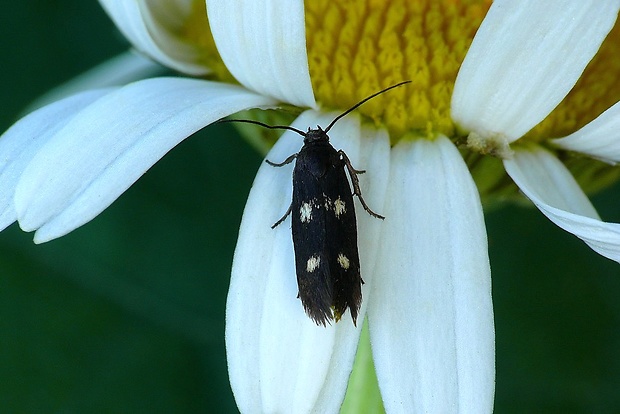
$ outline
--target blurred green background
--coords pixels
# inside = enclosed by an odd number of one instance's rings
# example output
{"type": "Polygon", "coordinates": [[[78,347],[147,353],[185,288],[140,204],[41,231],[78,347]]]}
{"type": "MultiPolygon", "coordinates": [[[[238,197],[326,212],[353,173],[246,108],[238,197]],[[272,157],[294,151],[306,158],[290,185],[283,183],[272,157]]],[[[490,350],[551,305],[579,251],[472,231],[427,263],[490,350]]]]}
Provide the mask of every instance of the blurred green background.
{"type": "MultiPolygon", "coordinates": [[[[223,335],[225,302],[233,250],[244,203],[261,158],[229,128],[208,127],[172,151],[97,219],[60,240],[37,246],[15,224],[0,234],[0,413],[62,413],[161,413],[236,412],[227,377],[223,335]]],[[[487,214],[497,335],[496,413],[618,413],[620,406],[620,266],[595,254],[577,239],[558,229],[536,210],[508,207],[487,214]]],[[[5,2],[0,24],[1,60],[0,130],[8,129],[28,103],[54,86],[127,49],[127,44],[94,0],[31,0],[23,2],[5,2]]],[[[594,203],[605,220],[620,222],[620,185],[594,197],[594,203]]]]}

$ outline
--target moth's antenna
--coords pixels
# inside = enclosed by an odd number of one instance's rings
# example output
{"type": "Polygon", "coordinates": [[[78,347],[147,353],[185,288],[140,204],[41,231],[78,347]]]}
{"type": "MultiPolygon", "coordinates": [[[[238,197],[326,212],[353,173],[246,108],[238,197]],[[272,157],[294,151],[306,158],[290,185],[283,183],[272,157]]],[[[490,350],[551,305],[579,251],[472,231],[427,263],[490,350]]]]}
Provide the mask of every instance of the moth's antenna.
{"type": "Polygon", "coordinates": [[[232,119],[228,120],[220,120],[216,123],[233,123],[231,122],[245,123],[258,125],[266,128],[273,129],[281,129],[293,131],[304,137],[306,136],[306,133],[300,130],[290,126],[280,125],[269,125],[258,121],[241,119],[232,119]]]}
{"type": "MultiPolygon", "coordinates": [[[[336,117],[327,127],[324,131],[326,133],[333,127],[336,122],[368,101],[390,90],[408,83],[413,82],[409,80],[408,81],[404,81],[386,88],[367,97],[356,104],[355,105],[336,117]]],[[[293,127],[284,125],[269,125],[258,121],[242,119],[229,119],[227,120],[220,120],[216,123],[233,123],[231,122],[245,123],[258,125],[270,129],[281,129],[293,131],[306,138],[307,133],[293,127]]]]}
{"type": "Polygon", "coordinates": [[[408,81],[404,81],[386,88],[380,91],[373,94],[362,100],[335,118],[327,127],[327,128],[323,131],[327,133],[333,126],[336,122],[366,102],[381,94],[382,94],[390,90],[408,83],[413,82],[409,80],[408,81]]]}

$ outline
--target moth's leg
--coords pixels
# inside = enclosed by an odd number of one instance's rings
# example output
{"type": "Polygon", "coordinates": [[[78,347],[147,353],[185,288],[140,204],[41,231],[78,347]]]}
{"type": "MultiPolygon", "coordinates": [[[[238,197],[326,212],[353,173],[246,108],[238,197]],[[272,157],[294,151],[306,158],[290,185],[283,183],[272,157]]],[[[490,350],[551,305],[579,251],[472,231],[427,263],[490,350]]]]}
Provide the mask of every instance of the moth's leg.
{"type": "MultiPolygon", "coordinates": [[[[268,160],[265,160],[265,162],[274,167],[281,167],[290,163],[297,157],[298,153],[295,153],[286,158],[282,163],[275,163],[268,160]]],[[[291,203],[285,214],[275,223],[270,227],[273,229],[283,222],[290,213],[291,213],[292,209],[292,201],[291,203]]]]}
{"type": "Polygon", "coordinates": [[[362,174],[366,173],[366,170],[357,170],[353,167],[345,153],[340,150],[340,152],[344,155],[345,159],[346,164],[347,162],[347,168],[350,170],[348,171],[352,171],[356,174],[362,174]]]}
{"type": "Polygon", "coordinates": [[[285,214],[276,222],[270,227],[273,229],[283,222],[290,213],[291,213],[293,204],[291,201],[291,203],[285,214]]]}
{"type": "Polygon", "coordinates": [[[297,157],[298,153],[294,153],[296,154],[293,154],[287,158],[281,163],[275,163],[268,160],[265,160],[266,163],[274,167],[281,167],[290,163],[297,157]]]}
{"type": "Polygon", "coordinates": [[[365,170],[356,170],[352,165],[349,158],[343,150],[339,150],[338,153],[341,155],[347,169],[352,182],[354,191],[353,194],[357,196],[361,203],[364,209],[371,215],[379,219],[385,219],[385,217],[378,214],[371,210],[366,203],[362,196],[361,190],[359,184],[359,180],[356,174],[361,174],[365,172],[365,170]]]}

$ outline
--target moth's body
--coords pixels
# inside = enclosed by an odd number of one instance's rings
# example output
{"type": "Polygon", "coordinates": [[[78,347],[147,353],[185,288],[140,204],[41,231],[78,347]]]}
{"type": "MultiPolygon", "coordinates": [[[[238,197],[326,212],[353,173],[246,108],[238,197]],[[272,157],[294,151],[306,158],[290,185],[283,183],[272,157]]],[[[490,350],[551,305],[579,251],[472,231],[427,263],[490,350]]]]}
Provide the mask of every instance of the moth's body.
{"type": "MultiPolygon", "coordinates": [[[[292,222],[292,235],[294,247],[299,296],[306,312],[315,323],[324,325],[333,318],[338,321],[348,308],[355,323],[362,299],[360,267],[359,262],[356,219],[352,192],[345,170],[347,166],[341,152],[337,151],[329,142],[326,134],[320,130],[326,138],[310,136],[304,140],[304,145],[297,155],[293,176],[293,191],[291,216],[292,222]]],[[[310,130],[310,134],[318,130],[310,130]]]]}
{"type": "Polygon", "coordinates": [[[328,133],[318,126],[303,133],[304,144],[299,153],[293,154],[280,164],[266,160],[270,165],[279,167],[296,160],[293,176],[293,196],[289,209],[271,228],[278,226],[288,215],[292,214],[292,231],[298,286],[298,295],[308,316],[317,324],[325,325],[334,319],[338,322],[348,307],[355,325],[362,300],[360,267],[357,240],[357,225],[352,195],[357,195],[364,209],[376,218],[384,219],[369,208],[362,197],[357,175],[366,172],[354,169],[345,152],[334,148],[330,143],[328,133]],[[352,192],[347,175],[347,170],[353,187],[352,192]]]}
{"type": "Polygon", "coordinates": [[[231,120],[227,122],[241,122],[259,125],[266,128],[290,130],[304,137],[304,144],[300,151],[280,163],[265,161],[276,168],[296,161],[293,173],[293,195],[291,204],[287,211],[271,228],[276,227],[284,221],[288,215],[292,214],[292,230],[298,286],[298,295],[307,314],[316,324],[324,326],[334,319],[337,323],[348,308],[355,325],[362,301],[360,264],[357,241],[357,227],[353,195],[357,195],[361,205],[371,215],[380,219],[384,217],[372,211],[363,199],[357,175],[366,172],[354,169],[345,152],[334,148],[330,143],[328,133],[336,122],[372,98],[412,81],[404,81],[372,94],[336,117],[324,130],[318,126],[305,132],[290,126],[277,125],[273,126],[251,120],[231,120]],[[347,171],[352,183],[347,179],[347,171]]]}

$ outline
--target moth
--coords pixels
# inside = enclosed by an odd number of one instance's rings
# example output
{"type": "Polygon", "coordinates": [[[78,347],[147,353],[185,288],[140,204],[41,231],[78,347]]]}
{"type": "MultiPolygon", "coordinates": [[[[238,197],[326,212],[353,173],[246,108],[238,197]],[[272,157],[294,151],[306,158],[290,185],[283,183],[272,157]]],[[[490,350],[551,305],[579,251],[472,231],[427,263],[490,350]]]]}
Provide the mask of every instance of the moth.
{"type": "Polygon", "coordinates": [[[302,149],[279,163],[265,160],[272,167],[281,167],[295,161],[293,173],[293,192],[291,204],[283,216],[272,225],[272,229],[278,226],[290,215],[299,297],[306,313],[316,324],[325,326],[333,321],[338,322],[348,308],[355,326],[362,301],[362,282],[357,237],[357,226],[353,196],[357,196],[364,210],[373,217],[384,220],[383,216],[376,213],[366,204],[360,188],[358,176],[366,171],[355,169],[344,150],[337,150],[331,145],[328,131],[342,118],[369,100],[392,89],[410,82],[405,81],[386,88],[362,100],[338,116],[324,129],[319,126],[314,129],[310,128],[305,132],[290,126],[272,126],[253,120],[233,120],[229,122],[246,122],[272,129],[284,129],[293,131],[304,137],[302,149]]]}

